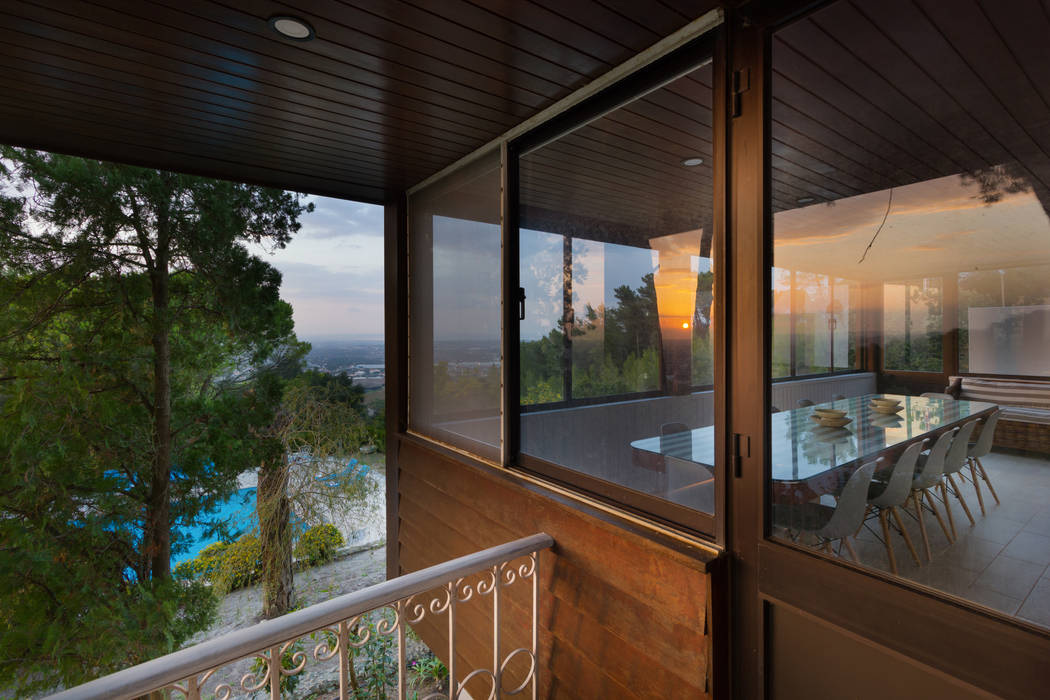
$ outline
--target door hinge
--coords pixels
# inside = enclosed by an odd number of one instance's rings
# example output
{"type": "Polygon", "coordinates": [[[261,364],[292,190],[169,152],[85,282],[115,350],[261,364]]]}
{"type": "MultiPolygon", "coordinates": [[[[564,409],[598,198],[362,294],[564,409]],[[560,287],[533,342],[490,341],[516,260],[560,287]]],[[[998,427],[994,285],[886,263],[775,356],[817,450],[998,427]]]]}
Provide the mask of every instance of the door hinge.
{"type": "Polygon", "coordinates": [[[749,90],[750,86],[749,68],[743,68],[733,72],[732,79],[732,96],[731,117],[737,117],[741,116],[742,110],[742,95],[749,90]]]}
{"type": "Polygon", "coordinates": [[[750,439],[749,435],[734,433],[732,443],[732,452],[731,459],[734,477],[739,478],[742,476],[742,458],[750,458],[750,439]]]}

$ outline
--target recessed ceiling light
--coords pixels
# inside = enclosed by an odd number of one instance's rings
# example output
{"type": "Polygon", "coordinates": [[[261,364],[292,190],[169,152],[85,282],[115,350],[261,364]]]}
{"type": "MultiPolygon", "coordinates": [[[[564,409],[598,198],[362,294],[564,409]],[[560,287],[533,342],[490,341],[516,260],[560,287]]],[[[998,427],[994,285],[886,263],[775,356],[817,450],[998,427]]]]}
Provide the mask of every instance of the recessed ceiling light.
{"type": "Polygon", "coordinates": [[[689,157],[682,160],[681,163],[683,166],[690,167],[694,167],[703,164],[704,160],[700,157],[689,157]]]}
{"type": "Polygon", "coordinates": [[[804,205],[812,203],[816,201],[816,197],[807,196],[805,197],[801,197],[796,200],[796,203],[800,205],[804,205]]]}
{"type": "Polygon", "coordinates": [[[308,41],[314,38],[314,30],[307,22],[297,17],[283,15],[279,15],[270,18],[268,22],[271,28],[277,33],[283,37],[297,41],[308,41]]]}

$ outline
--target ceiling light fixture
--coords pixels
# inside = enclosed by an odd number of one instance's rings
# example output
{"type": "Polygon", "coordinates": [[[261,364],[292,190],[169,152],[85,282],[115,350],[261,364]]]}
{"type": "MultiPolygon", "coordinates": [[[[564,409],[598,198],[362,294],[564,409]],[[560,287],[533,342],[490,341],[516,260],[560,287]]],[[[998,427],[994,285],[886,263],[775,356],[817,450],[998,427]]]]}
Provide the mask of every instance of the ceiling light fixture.
{"type": "Polygon", "coordinates": [[[700,157],[689,157],[682,160],[681,163],[683,166],[690,167],[694,167],[703,164],[704,160],[700,157]]]}
{"type": "Polygon", "coordinates": [[[269,19],[268,22],[271,29],[284,38],[290,39],[296,41],[308,41],[314,38],[315,34],[313,28],[305,21],[297,17],[284,15],[277,15],[269,19]]]}
{"type": "Polygon", "coordinates": [[[796,200],[796,203],[800,205],[804,205],[812,203],[816,201],[816,198],[811,196],[804,196],[806,197],[801,197],[796,200]]]}

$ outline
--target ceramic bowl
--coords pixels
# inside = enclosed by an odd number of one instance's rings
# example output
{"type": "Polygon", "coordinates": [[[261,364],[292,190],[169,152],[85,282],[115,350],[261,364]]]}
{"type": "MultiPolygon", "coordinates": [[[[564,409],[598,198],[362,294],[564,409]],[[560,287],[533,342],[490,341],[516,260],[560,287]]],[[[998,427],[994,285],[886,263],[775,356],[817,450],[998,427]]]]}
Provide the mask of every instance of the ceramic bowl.
{"type": "Polygon", "coordinates": [[[884,414],[895,414],[902,410],[904,406],[898,405],[881,405],[873,404],[872,409],[873,411],[884,414]]]}
{"type": "Polygon", "coordinates": [[[823,418],[841,418],[846,416],[847,411],[843,410],[827,408],[815,408],[813,412],[814,414],[823,418]]]}
{"type": "Polygon", "coordinates": [[[871,403],[876,405],[883,406],[897,406],[901,404],[901,401],[897,399],[879,398],[871,398],[871,403]]]}
{"type": "Polygon", "coordinates": [[[845,426],[852,422],[853,419],[848,417],[823,417],[816,415],[812,415],[810,418],[821,426],[826,427],[840,428],[845,426]]]}

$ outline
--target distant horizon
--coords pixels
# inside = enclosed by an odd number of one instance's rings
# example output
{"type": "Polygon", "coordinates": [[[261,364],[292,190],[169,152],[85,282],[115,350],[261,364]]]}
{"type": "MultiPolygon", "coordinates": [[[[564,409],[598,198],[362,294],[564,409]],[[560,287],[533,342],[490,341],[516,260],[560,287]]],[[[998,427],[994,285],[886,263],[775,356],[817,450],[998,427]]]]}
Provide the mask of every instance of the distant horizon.
{"type": "Polygon", "coordinates": [[[299,337],[300,340],[311,343],[343,343],[347,342],[356,343],[385,343],[385,339],[384,335],[368,334],[340,334],[324,335],[314,334],[308,337],[304,335],[299,337]]]}

